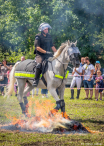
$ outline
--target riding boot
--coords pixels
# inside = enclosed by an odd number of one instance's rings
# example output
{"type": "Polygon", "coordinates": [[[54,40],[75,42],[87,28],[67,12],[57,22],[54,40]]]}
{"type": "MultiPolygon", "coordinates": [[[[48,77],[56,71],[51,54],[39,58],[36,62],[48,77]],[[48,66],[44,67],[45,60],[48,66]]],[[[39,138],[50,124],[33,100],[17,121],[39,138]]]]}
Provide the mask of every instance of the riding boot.
{"type": "Polygon", "coordinates": [[[71,89],[71,98],[69,99],[74,99],[74,89],[71,89]]]}
{"type": "Polygon", "coordinates": [[[41,71],[40,68],[36,68],[35,75],[35,77],[33,81],[33,86],[37,87],[39,80],[41,71]]]}
{"type": "Polygon", "coordinates": [[[79,99],[80,91],[81,90],[77,90],[77,97],[75,98],[79,99]]]}

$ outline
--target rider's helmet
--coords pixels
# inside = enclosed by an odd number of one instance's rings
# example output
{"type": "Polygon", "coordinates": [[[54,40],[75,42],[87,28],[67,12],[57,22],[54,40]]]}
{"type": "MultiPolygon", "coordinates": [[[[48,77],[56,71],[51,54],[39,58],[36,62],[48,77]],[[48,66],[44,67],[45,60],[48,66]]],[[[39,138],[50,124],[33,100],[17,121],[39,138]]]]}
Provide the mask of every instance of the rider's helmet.
{"type": "Polygon", "coordinates": [[[49,28],[47,29],[52,29],[52,27],[47,23],[41,23],[38,29],[38,30],[42,32],[44,29],[49,28]]]}

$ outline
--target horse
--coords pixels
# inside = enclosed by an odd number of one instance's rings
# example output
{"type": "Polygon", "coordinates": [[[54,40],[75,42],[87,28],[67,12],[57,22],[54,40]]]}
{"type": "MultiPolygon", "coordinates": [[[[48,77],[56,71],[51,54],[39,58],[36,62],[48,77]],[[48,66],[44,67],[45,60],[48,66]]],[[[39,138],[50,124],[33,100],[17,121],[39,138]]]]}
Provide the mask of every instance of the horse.
{"type": "MultiPolygon", "coordinates": [[[[58,50],[55,53],[52,57],[48,59],[48,67],[47,71],[43,74],[45,80],[47,84],[47,88],[46,86],[40,77],[40,79],[37,88],[46,89],[49,91],[55,100],[56,102],[56,106],[52,111],[51,109],[51,114],[53,114],[59,111],[59,109],[61,109],[62,115],[63,117],[68,118],[70,117],[66,114],[65,109],[64,95],[65,85],[67,81],[68,71],[67,72],[68,63],[70,62],[74,67],[78,67],[80,64],[80,58],[79,58],[81,55],[79,50],[78,47],[76,47],[77,42],[73,43],[68,40],[64,43],[62,43],[58,50]],[[58,89],[58,95],[56,89],[58,89]]],[[[23,78],[19,77],[15,77],[15,71],[17,66],[22,64],[20,63],[22,62],[17,62],[14,66],[10,74],[10,82],[8,86],[8,90],[7,91],[6,96],[10,96],[12,93],[14,88],[14,84],[16,80],[17,81],[18,87],[18,97],[17,97],[23,114],[28,115],[28,101],[26,95],[29,91],[30,91],[35,87],[31,84],[33,83],[33,79],[30,79],[25,77],[23,78]],[[25,85],[27,82],[27,86],[25,89],[25,85]]]]}

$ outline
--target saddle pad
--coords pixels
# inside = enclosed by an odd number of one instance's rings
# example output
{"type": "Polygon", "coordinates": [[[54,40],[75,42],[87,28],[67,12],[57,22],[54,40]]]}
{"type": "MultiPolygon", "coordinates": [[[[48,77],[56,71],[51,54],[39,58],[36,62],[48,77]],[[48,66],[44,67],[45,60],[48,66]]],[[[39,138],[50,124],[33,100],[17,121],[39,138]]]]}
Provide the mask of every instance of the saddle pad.
{"type": "Polygon", "coordinates": [[[35,60],[28,59],[23,61],[22,61],[16,66],[15,71],[19,71],[28,72],[32,72],[33,74],[33,69],[35,68],[37,63],[36,62],[35,60]]]}
{"type": "MultiPolygon", "coordinates": [[[[28,59],[23,61],[22,61],[16,66],[15,71],[15,76],[14,74],[15,78],[19,78],[34,79],[35,77],[35,69],[37,64],[35,60],[28,59]]],[[[48,61],[46,60],[44,60],[42,64],[41,73],[43,73],[39,76],[42,77],[43,74],[47,71],[48,67],[48,61]]]]}

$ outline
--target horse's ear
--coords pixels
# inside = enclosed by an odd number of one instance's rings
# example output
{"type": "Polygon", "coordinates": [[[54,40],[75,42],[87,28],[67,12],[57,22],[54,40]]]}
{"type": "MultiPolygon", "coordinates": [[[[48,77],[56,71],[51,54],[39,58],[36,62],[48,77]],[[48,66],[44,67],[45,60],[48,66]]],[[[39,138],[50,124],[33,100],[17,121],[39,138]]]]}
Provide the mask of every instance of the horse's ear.
{"type": "Polygon", "coordinates": [[[68,47],[70,45],[70,41],[68,39],[68,47]]]}
{"type": "Polygon", "coordinates": [[[74,44],[76,47],[77,43],[77,39],[76,42],[74,44]]]}

